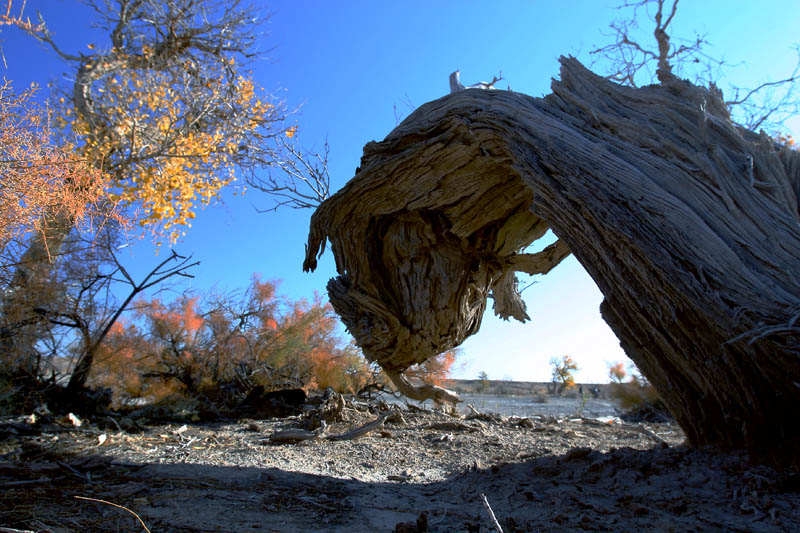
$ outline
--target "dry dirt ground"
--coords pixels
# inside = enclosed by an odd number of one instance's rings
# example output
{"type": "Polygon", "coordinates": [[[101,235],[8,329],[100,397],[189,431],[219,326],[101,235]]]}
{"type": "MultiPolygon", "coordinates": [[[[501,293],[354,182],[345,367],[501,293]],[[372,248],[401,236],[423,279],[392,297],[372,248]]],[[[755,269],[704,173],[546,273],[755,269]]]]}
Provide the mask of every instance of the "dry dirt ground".
{"type": "MultiPolygon", "coordinates": [[[[384,425],[357,439],[336,441],[323,438],[278,444],[269,440],[278,430],[299,426],[301,418],[242,420],[211,424],[161,424],[131,432],[87,422],[77,429],[65,417],[27,428],[25,419],[7,420],[0,427],[0,531],[143,531],[162,532],[252,531],[461,532],[493,531],[490,507],[503,531],[800,531],[800,482],[798,473],[751,465],[741,453],[723,455],[682,447],[683,435],[677,426],[666,424],[610,424],[587,419],[525,418],[478,416],[454,418],[437,412],[405,410],[386,419],[384,425]]],[[[381,409],[350,403],[324,434],[337,435],[377,419],[381,409]]]]}

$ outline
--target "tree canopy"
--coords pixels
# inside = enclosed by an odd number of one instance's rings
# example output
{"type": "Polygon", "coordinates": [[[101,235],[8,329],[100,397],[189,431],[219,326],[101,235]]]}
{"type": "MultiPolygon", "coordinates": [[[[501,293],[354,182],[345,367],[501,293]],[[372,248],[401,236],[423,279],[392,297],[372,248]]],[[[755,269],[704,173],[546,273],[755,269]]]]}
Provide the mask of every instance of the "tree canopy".
{"type": "Polygon", "coordinates": [[[89,0],[99,27],[108,32],[108,42],[87,44],[86,51],[64,51],[48,28],[45,12],[35,24],[21,14],[12,17],[10,0],[4,22],[16,26],[52,49],[76,73],[71,87],[57,87],[57,126],[70,135],[65,142],[65,150],[74,149],[110,177],[112,198],[136,213],[139,225],[175,241],[195,216],[198,208],[211,202],[223,188],[239,178],[277,197],[299,199],[305,205],[327,196],[326,168],[307,164],[309,156],[294,144],[297,126],[287,121],[289,113],[285,104],[256,84],[248,67],[264,55],[258,48],[259,28],[265,17],[254,7],[245,6],[240,0],[221,2],[210,0],[89,0]],[[274,172],[282,173],[285,179],[274,179],[274,172]]]}

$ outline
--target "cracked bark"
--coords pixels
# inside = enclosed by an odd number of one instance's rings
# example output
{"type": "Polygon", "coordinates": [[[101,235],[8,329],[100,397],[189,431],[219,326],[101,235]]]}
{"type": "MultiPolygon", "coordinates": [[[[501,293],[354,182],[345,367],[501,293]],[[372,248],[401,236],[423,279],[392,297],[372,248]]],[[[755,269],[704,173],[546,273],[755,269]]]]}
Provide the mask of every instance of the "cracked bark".
{"type": "Polygon", "coordinates": [[[326,240],[330,241],[339,275],[328,284],[331,303],[368,357],[394,373],[459,344],[478,330],[488,296],[495,291],[495,311],[525,319],[515,300],[513,270],[545,272],[557,265],[566,250],[572,251],[606,296],[600,310],[625,350],[657,390],[693,444],[750,449],[800,463],[800,426],[796,422],[800,399],[800,153],[777,146],[769,137],[733,125],[719,92],[699,88],[662,71],[661,84],[632,90],[594,75],[573,58],[562,58],[561,79],[553,82],[551,94],[541,99],[506,91],[462,90],[421,106],[381,142],[368,143],[354,179],[313,213],[304,268],[311,271],[326,240]],[[551,228],[561,244],[535,261],[520,252],[551,228]]]}

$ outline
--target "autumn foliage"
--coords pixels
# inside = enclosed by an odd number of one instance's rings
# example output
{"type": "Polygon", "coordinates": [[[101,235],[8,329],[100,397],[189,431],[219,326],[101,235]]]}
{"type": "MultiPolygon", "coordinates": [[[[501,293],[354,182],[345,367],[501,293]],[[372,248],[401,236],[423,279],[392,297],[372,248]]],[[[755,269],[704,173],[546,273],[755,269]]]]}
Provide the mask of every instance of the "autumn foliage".
{"type": "Polygon", "coordinates": [[[779,134],[775,136],[775,141],[782,146],[789,149],[796,150],[798,149],[798,144],[795,140],[791,134],[779,134]]]}
{"type": "Polygon", "coordinates": [[[578,364],[568,355],[563,355],[561,358],[553,357],[550,362],[552,369],[552,382],[558,386],[558,392],[571,388],[575,386],[574,372],[578,371],[578,364]]]}
{"type": "Polygon", "coordinates": [[[57,217],[69,218],[78,226],[104,222],[110,216],[120,223],[125,223],[104,191],[109,180],[102,172],[68,150],[56,146],[52,140],[53,133],[47,110],[34,103],[35,87],[16,94],[8,81],[0,85],[0,171],[2,178],[0,185],[0,249],[3,253],[0,264],[12,263],[18,258],[9,255],[9,246],[35,233],[45,235],[47,226],[57,217]]]}
{"type": "MultiPolygon", "coordinates": [[[[140,226],[164,230],[174,241],[179,235],[178,226],[189,227],[198,207],[209,204],[223,188],[235,179],[238,155],[249,134],[266,122],[278,120],[273,115],[274,105],[263,100],[252,81],[233,72],[234,58],[227,59],[228,63],[209,67],[200,75],[194,62],[187,59],[183,68],[162,72],[147,69],[155,52],[146,44],[140,50],[115,53],[112,60],[129,64],[99,78],[92,95],[95,105],[103,109],[104,126],[99,129],[90,116],[78,113],[71,107],[63,107],[59,124],[75,133],[81,141],[74,148],[90,160],[105,167],[116,176],[113,197],[125,205],[141,207],[140,226]],[[216,123],[211,117],[218,116],[223,108],[231,115],[227,120],[216,123]],[[202,99],[204,108],[197,109],[193,103],[202,99]]],[[[97,61],[113,61],[99,56],[97,61]]]]}
{"type": "MultiPolygon", "coordinates": [[[[248,289],[238,296],[185,296],[167,303],[157,299],[142,300],[135,305],[135,316],[115,325],[98,351],[90,380],[91,385],[111,388],[119,405],[136,398],[156,402],[176,397],[203,398],[221,405],[232,406],[257,385],[269,390],[299,387],[310,389],[333,388],[339,392],[355,392],[376,378],[376,373],[354,345],[343,340],[339,324],[331,307],[317,296],[311,301],[291,301],[276,294],[276,283],[262,281],[255,276],[248,289]]],[[[445,379],[455,357],[455,353],[446,353],[411,371],[414,377],[437,383],[445,379]]]]}
{"type": "Polygon", "coordinates": [[[223,4],[202,0],[149,0],[113,3],[90,0],[86,2],[93,8],[96,26],[109,31],[109,39],[102,43],[86,43],[86,48],[77,53],[60,48],[43,17],[34,25],[24,14],[25,3],[8,0],[5,15],[0,14],[0,24],[18,28],[48,47],[74,70],[73,87],[57,87],[60,95],[54,101],[56,128],[70,136],[64,145],[110,177],[109,189],[112,197],[136,216],[141,227],[175,241],[196,215],[198,208],[211,202],[226,187],[240,175],[246,178],[277,163],[280,139],[295,137],[296,125],[283,124],[286,112],[283,104],[257,85],[245,65],[260,54],[256,49],[259,13],[235,0],[223,4]]]}
{"type": "Polygon", "coordinates": [[[626,370],[622,361],[609,365],[609,376],[611,380],[610,388],[611,396],[618,401],[619,405],[625,410],[629,410],[645,406],[660,406],[660,399],[654,387],[642,376],[634,371],[629,374],[626,370]],[[629,377],[627,381],[624,378],[629,377]]]}
{"type": "Polygon", "coordinates": [[[452,349],[430,358],[422,363],[413,366],[404,372],[405,376],[413,379],[439,386],[445,386],[450,373],[459,353],[459,349],[452,349]]]}
{"type": "Polygon", "coordinates": [[[611,383],[622,383],[627,374],[627,373],[622,362],[617,362],[609,365],[609,376],[611,380],[611,383]]]}

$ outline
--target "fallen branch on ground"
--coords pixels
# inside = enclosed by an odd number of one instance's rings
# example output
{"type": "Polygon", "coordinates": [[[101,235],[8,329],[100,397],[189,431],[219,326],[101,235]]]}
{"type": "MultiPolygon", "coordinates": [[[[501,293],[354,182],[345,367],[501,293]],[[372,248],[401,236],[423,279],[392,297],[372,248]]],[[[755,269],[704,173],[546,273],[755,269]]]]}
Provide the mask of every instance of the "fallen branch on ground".
{"type": "MultiPolygon", "coordinates": [[[[650,430],[642,426],[632,424],[618,423],[617,426],[618,427],[642,434],[650,438],[663,445],[669,446],[668,442],[650,430]]],[[[600,426],[604,426],[608,424],[608,422],[603,422],[593,419],[584,417],[580,417],[581,423],[600,426]]]]}
{"type": "Polygon", "coordinates": [[[101,503],[115,507],[126,511],[134,516],[139,522],[147,533],[151,533],[149,529],[145,523],[139,515],[135,512],[128,508],[118,504],[104,500],[89,497],[77,496],[73,496],[77,499],[85,500],[90,501],[101,503]]]}
{"type": "Polygon", "coordinates": [[[357,439],[376,429],[383,427],[385,420],[397,413],[397,411],[393,410],[391,411],[387,411],[381,414],[376,420],[344,433],[337,435],[331,435],[324,438],[336,441],[357,439]]]}
{"type": "Polygon", "coordinates": [[[489,515],[493,528],[499,533],[503,533],[503,530],[496,517],[491,507],[485,494],[481,493],[481,498],[484,505],[489,515]]]}
{"type": "Polygon", "coordinates": [[[292,428],[276,432],[269,436],[268,439],[271,442],[280,444],[289,443],[294,443],[302,441],[321,438],[327,427],[323,419],[321,425],[316,431],[310,431],[298,428],[292,428]]]}
{"type": "Polygon", "coordinates": [[[302,441],[323,438],[334,441],[353,440],[361,437],[373,431],[382,427],[387,419],[395,415],[400,414],[395,410],[391,410],[383,413],[373,421],[343,433],[334,435],[324,435],[326,427],[324,425],[316,431],[310,431],[294,428],[276,432],[269,436],[268,441],[275,443],[294,443],[302,441]]]}

